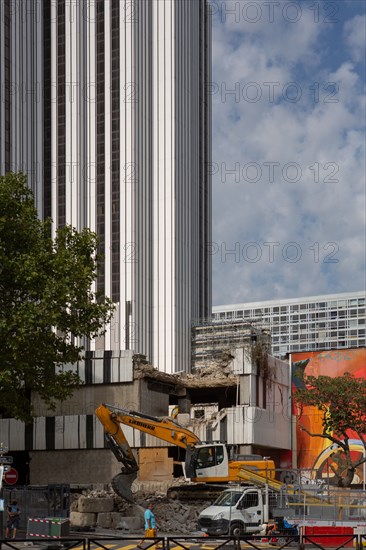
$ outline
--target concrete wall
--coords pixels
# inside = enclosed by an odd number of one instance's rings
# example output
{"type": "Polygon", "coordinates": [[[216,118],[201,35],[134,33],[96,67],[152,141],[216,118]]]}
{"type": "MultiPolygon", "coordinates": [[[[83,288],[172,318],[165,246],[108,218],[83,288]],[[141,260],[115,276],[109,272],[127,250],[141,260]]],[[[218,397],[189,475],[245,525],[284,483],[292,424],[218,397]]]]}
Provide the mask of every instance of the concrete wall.
{"type": "Polygon", "coordinates": [[[139,379],[140,396],[140,400],[137,407],[135,410],[154,416],[168,416],[169,412],[169,388],[167,385],[156,380],[139,379]]]}
{"type": "Polygon", "coordinates": [[[67,451],[36,451],[30,453],[30,484],[68,483],[73,484],[107,484],[111,482],[112,477],[120,472],[120,466],[110,450],[89,450],[67,451]]]}
{"type": "Polygon", "coordinates": [[[102,403],[108,403],[118,407],[138,410],[140,399],[139,382],[135,381],[129,383],[104,385],[106,384],[84,386],[74,392],[72,397],[62,402],[57,403],[54,411],[50,411],[37,395],[34,397],[33,402],[36,416],[57,416],[90,414],[94,414],[96,408],[102,403]]]}
{"type": "Polygon", "coordinates": [[[207,427],[211,428],[212,440],[225,440],[228,444],[232,444],[244,446],[259,446],[264,448],[285,449],[291,449],[290,424],[289,420],[281,409],[277,409],[273,408],[263,409],[259,407],[243,406],[239,406],[223,409],[210,421],[205,421],[195,422],[189,426],[202,440],[206,440],[207,436],[207,427]],[[225,435],[222,426],[225,422],[225,435]]]}
{"type": "MultiPolygon", "coordinates": [[[[53,451],[35,451],[30,453],[31,462],[30,475],[30,484],[62,483],[67,484],[109,484],[112,478],[120,472],[121,467],[111,451],[107,449],[89,450],[53,451]]],[[[168,457],[167,448],[151,448],[149,449],[140,449],[138,453],[139,457],[140,469],[137,481],[152,481],[156,482],[171,481],[173,472],[173,459],[168,457]]]]}
{"type": "Polygon", "coordinates": [[[247,423],[248,429],[248,436],[252,444],[260,446],[272,447],[278,449],[282,449],[291,450],[291,419],[286,416],[286,411],[281,409],[276,411],[274,407],[273,408],[257,410],[251,413],[255,415],[253,421],[247,423]]]}

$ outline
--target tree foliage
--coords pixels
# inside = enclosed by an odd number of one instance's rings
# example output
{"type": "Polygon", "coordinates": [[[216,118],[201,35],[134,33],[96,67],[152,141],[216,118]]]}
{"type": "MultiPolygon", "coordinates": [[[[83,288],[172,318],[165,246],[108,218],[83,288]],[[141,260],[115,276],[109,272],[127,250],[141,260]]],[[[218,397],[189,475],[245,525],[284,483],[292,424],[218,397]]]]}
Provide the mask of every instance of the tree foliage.
{"type": "Polygon", "coordinates": [[[328,439],[343,451],[344,463],[344,468],[343,472],[332,467],[333,472],[337,478],[339,486],[349,486],[352,482],[356,470],[365,460],[364,455],[354,460],[350,446],[350,440],[356,435],[366,449],[365,437],[366,431],[366,378],[356,378],[348,372],[342,376],[335,377],[323,376],[314,377],[302,374],[304,384],[295,392],[294,399],[300,411],[300,427],[311,437],[319,437],[328,439]],[[322,433],[313,433],[301,423],[302,412],[305,405],[315,407],[320,411],[322,426],[322,433]]]}
{"type": "Polygon", "coordinates": [[[10,173],[0,178],[0,403],[2,415],[27,421],[32,418],[31,392],[37,392],[50,409],[54,408],[55,402],[67,398],[80,381],[76,374],[67,369],[65,365],[74,363],[82,357],[81,339],[103,334],[105,325],[110,319],[114,307],[109,299],[96,294],[92,289],[97,273],[98,261],[96,257],[97,237],[88,228],[79,232],[69,226],[62,227],[57,232],[55,239],[51,239],[51,219],[44,222],[38,218],[32,191],[27,186],[25,175],[10,173]]]}

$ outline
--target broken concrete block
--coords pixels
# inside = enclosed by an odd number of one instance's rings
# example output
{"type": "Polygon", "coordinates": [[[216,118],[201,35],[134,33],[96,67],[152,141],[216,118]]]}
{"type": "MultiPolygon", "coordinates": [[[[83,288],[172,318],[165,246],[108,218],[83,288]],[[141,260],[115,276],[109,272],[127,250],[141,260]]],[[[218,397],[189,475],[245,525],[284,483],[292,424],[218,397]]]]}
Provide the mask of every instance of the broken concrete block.
{"type": "Polygon", "coordinates": [[[123,517],[123,516],[121,513],[117,512],[112,512],[110,513],[111,519],[111,528],[113,529],[117,529],[117,526],[120,522],[123,517]]]}
{"type": "Polygon", "coordinates": [[[71,526],[76,527],[91,527],[95,526],[97,517],[98,516],[94,513],[84,513],[73,511],[71,512],[70,513],[70,522],[71,526]]]}
{"type": "MultiPolygon", "coordinates": [[[[120,514],[119,513],[120,518],[118,522],[115,526],[114,528],[121,530],[130,531],[139,531],[143,526],[143,522],[141,518],[142,517],[124,517],[120,514]]],[[[116,517],[115,520],[117,519],[116,517]]]]}
{"type": "Polygon", "coordinates": [[[72,502],[71,501],[70,507],[70,511],[78,511],[78,501],[76,500],[72,502]]]}
{"type": "Polygon", "coordinates": [[[93,513],[112,512],[114,505],[112,497],[100,498],[89,498],[82,495],[78,500],[78,511],[86,513],[93,513]]]}
{"type": "Polygon", "coordinates": [[[112,523],[111,512],[102,512],[97,514],[97,526],[104,529],[108,529],[112,528],[112,523]]]}

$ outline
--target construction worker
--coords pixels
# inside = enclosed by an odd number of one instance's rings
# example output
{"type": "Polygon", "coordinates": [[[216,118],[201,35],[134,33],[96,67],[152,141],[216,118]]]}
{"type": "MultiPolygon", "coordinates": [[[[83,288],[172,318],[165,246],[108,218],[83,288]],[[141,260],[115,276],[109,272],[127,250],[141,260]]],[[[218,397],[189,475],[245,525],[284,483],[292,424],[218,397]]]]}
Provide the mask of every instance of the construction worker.
{"type": "Polygon", "coordinates": [[[5,538],[9,539],[10,537],[15,540],[17,532],[19,527],[20,517],[20,510],[15,499],[7,506],[7,521],[5,538]]]}
{"type": "MultiPolygon", "coordinates": [[[[149,502],[147,508],[144,513],[144,519],[145,537],[157,537],[157,533],[156,522],[155,516],[152,510],[153,506],[152,502],[149,502]]],[[[137,548],[142,549],[142,543],[144,542],[144,538],[137,546],[137,548]]],[[[156,548],[160,548],[159,544],[156,548]]]]}

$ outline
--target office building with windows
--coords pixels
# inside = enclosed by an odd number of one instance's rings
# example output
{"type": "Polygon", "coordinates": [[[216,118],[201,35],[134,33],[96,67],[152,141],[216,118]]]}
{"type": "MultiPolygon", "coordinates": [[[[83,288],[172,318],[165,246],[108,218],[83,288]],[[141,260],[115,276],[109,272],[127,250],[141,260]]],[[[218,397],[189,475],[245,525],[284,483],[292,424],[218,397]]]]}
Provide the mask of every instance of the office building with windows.
{"type": "Polygon", "coordinates": [[[294,352],[365,347],[365,291],[355,292],[287,299],[255,302],[213,307],[213,320],[222,322],[226,320],[231,322],[236,319],[244,319],[253,323],[258,327],[270,329],[272,337],[272,355],[279,357],[284,357],[288,354],[294,352]]]}
{"type": "Polygon", "coordinates": [[[211,263],[207,245],[211,240],[211,183],[208,171],[211,151],[211,111],[207,84],[211,79],[211,52],[210,19],[207,0],[1,0],[0,5],[0,173],[21,170],[27,172],[41,218],[53,217],[54,229],[68,223],[79,229],[89,227],[98,234],[103,262],[97,281],[97,290],[111,297],[116,304],[116,313],[104,337],[87,344],[91,354],[129,350],[145,355],[154,366],[171,373],[190,370],[191,320],[211,315],[211,263]]]}

